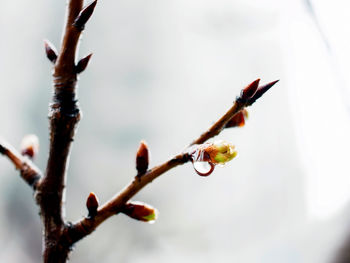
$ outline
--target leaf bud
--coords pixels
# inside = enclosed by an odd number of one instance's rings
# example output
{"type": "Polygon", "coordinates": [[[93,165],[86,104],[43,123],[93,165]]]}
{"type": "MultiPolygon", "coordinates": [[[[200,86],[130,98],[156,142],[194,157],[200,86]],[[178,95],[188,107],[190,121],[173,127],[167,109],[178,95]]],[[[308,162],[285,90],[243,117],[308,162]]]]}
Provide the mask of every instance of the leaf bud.
{"type": "Polygon", "coordinates": [[[243,127],[245,124],[245,122],[248,117],[248,111],[245,109],[243,109],[236,114],[229,120],[225,126],[225,128],[239,127],[243,127]]]}
{"type": "Polygon", "coordinates": [[[88,210],[88,217],[92,218],[96,216],[98,207],[99,206],[99,202],[97,196],[96,197],[95,193],[91,192],[88,197],[86,202],[86,206],[88,210]]]}
{"type": "Polygon", "coordinates": [[[158,210],[147,204],[142,202],[136,201],[131,201],[126,204],[125,205],[122,211],[124,214],[134,219],[141,221],[150,223],[154,223],[158,216],[158,210]]]}
{"type": "Polygon", "coordinates": [[[30,134],[23,137],[20,147],[22,155],[27,156],[31,159],[35,158],[37,155],[39,151],[39,140],[37,136],[33,134],[30,134]]]}
{"type": "Polygon", "coordinates": [[[241,93],[239,99],[244,102],[245,102],[251,98],[252,97],[253,97],[257,90],[259,86],[260,79],[257,79],[248,85],[248,86],[241,90],[241,93]]]}
{"type": "Polygon", "coordinates": [[[142,175],[147,172],[149,164],[149,150],[147,144],[142,140],[137,151],[136,158],[136,167],[138,174],[138,176],[142,175]]]}

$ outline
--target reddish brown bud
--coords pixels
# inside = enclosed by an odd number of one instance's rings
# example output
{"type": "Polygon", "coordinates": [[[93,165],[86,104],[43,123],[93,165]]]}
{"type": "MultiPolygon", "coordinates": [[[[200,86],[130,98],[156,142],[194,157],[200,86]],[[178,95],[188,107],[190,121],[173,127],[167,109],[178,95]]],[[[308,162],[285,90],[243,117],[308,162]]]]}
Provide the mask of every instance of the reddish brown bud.
{"type": "Polygon", "coordinates": [[[21,150],[21,154],[25,156],[27,156],[32,159],[33,158],[38,155],[39,149],[39,140],[37,136],[33,134],[29,134],[31,135],[26,135],[22,140],[20,148],[21,150]]]}
{"type": "Polygon", "coordinates": [[[247,104],[245,105],[249,106],[251,105],[258,99],[273,86],[280,80],[276,80],[276,81],[271,82],[259,87],[254,96],[248,100],[247,104]]]}
{"type": "Polygon", "coordinates": [[[154,223],[157,218],[158,214],[158,210],[149,205],[142,202],[134,201],[133,201],[126,203],[122,211],[125,215],[129,215],[128,216],[137,220],[145,222],[154,223]]]}
{"type": "Polygon", "coordinates": [[[259,85],[260,79],[257,79],[251,83],[246,87],[243,89],[242,90],[239,98],[243,101],[246,101],[251,98],[255,94],[257,90],[259,85]]]}
{"type": "Polygon", "coordinates": [[[143,175],[148,170],[149,160],[149,152],[147,144],[143,141],[141,141],[136,156],[136,168],[139,176],[143,175]]]}
{"type": "Polygon", "coordinates": [[[92,53],[87,56],[81,59],[76,66],[76,73],[78,74],[84,71],[88,65],[90,59],[93,54],[92,53]]]}
{"type": "Polygon", "coordinates": [[[49,41],[48,40],[44,40],[45,50],[47,58],[53,63],[55,63],[57,59],[57,51],[53,44],[49,41]]]}
{"type": "Polygon", "coordinates": [[[91,16],[94,10],[97,3],[97,0],[95,0],[80,11],[79,15],[78,15],[73,24],[79,31],[83,31],[85,26],[85,25],[91,16]]]}
{"type": "Polygon", "coordinates": [[[0,143],[0,152],[1,154],[5,154],[6,150],[6,148],[4,148],[0,143]]]}
{"type": "Polygon", "coordinates": [[[225,128],[239,127],[243,127],[245,125],[245,121],[248,117],[248,113],[246,109],[243,109],[232,117],[225,126],[225,128]]]}
{"type": "Polygon", "coordinates": [[[88,197],[86,203],[86,204],[88,211],[88,217],[92,218],[96,216],[98,207],[99,205],[98,199],[95,193],[91,192],[88,197]]]}

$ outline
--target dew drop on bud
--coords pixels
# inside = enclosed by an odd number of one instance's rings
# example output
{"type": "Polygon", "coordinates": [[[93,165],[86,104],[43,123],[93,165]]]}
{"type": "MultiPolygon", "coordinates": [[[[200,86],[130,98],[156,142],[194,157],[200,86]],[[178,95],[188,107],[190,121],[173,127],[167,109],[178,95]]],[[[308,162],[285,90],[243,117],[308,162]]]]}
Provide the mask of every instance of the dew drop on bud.
{"type": "Polygon", "coordinates": [[[196,161],[198,162],[193,162],[193,165],[194,169],[198,175],[203,176],[209,176],[214,170],[215,165],[213,163],[207,162],[200,162],[196,161]]]}

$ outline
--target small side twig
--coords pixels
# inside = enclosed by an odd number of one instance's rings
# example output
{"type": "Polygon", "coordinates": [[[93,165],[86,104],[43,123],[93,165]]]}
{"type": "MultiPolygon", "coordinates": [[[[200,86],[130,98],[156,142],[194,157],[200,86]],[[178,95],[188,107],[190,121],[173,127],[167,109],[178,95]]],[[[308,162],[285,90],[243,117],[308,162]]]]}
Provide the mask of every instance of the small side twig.
{"type": "MultiPolygon", "coordinates": [[[[156,210],[146,204],[128,201],[137,193],[156,178],[175,167],[193,160],[193,149],[219,134],[225,128],[242,126],[244,118],[244,108],[250,106],[277,82],[272,82],[259,87],[259,79],[247,86],[235,100],[232,107],[216,122],[205,132],[190,144],[187,149],[162,164],[149,169],[149,151],[147,145],[142,141],[136,157],[136,164],[137,174],[134,178],[126,187],[100,207],[97,196],[91,192],[86,203],[89,215],[73,224],[66,221],[64,215],[65,209],[63,199],[65,190],[66,172],[70,149],[80,117],[80,111],[76,93],[78,74],[85,70],[90,60],[91,55],[86,56],[76,63],[76,53],[80,36],[96,5],[97,0],[94,1],[83,8],[83,0],[68,0],[66,22],[61,46],[58,53],[55,48],[50,42],[45,41],[45,49],[47,57],[54,66],[53,75],[53,97],[49,112],[50,130],[50,144],[48,160],[44,175],[28,158],[32,158],[39,149],[33,141],[25,147],[23,154],[29,157],[23,156],[11,147],[0,141],[0,153],[8,157],[15,167],[21,172],[21,176],[34,190],[36,201],[39,207],[43,226],[43,263],[65,263],[74,244],[91,233],[102,223],[110,217],[119,213],[123,213],[135,219],[148,222],[156,219],[156,210]]],[[[226,162],[227,156],[221,151],[220,159],[216,162],[226,162]]],[[[234,158],[235,152],[230,151],[230,158],[234,158]]],[[[203,174],[196,172],[203,176],[208,174],[203,174]]]]}
{"type": "Polygon", "coordinates": [[[9,158],[9,159],[14,165],[16,169],[20,171],[20,174],[23,180],[30,186],[35,190],[36,189],[39,182],[42,177],[42,173],[38,167],[36,167],[34,163],[28,158],[22,155],[11,146],[7,143],[3,141],[0,141],[0,153],[4,155],[9,158]]]}

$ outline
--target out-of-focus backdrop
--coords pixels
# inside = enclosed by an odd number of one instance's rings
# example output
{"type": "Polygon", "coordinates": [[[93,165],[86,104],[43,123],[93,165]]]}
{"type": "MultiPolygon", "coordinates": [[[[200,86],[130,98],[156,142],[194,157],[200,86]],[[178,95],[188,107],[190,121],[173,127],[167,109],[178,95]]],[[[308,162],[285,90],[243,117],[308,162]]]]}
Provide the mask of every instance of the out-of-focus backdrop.
{"type": "MultiPolygon", "coordinates": [[[[153,225],[137,222],[122,215],[110,219],[94,233],[79,243],[71,257],[71,262],[128,262],[133,263],[162,262],[319,263],[328,262],[350,230],[350,174],[348,166],[350,142],[350,95],[347,77],[350,69],[349,4],[347,0],[324,1],[236,0],[169,1],[165,0],[121,0],[117,1],[99,1],[94,15],[88,24],[82,38],[79,57],[94,52],[91,63],[79,79],[79,97],[83,114],[73,146],[68,173],[66,201],[67,219],[73,221],[86,215],[85,201],[90,191],[94,191],[103,203],[129,182],[135,174],[135,153],[141,138],[148,142],[152,155],[151,166],[158,164],[180,151],[227,110],[242,87],[259,77],[263,83],[277,79],[282,80],[250,109],[250,117],[245,127],[225,131],[218,137],[236,144],[240,156],[223,168],[217,168],[208,179],[197,176],[190,164],[172,170],[144,189],[135,199],[149,203],[161,210],[158,221],[153,225]]],[[[65,11],[65,1],[44,0],[22,1],[1,0],[0,13],[0,134],[12,144],[18,145],[25,134],[34,133],[40,137],[41,151],[36,162],[44,170],[48,148],[47,111],[52,89],[51,66],[44,55],[43,38],[48,39],[59,46],[65,11]]],[[[38,211],[31,197],[32,193],[6,158],[0,158],[0,262],[40,262],[41,232],[38,211]]]]}

